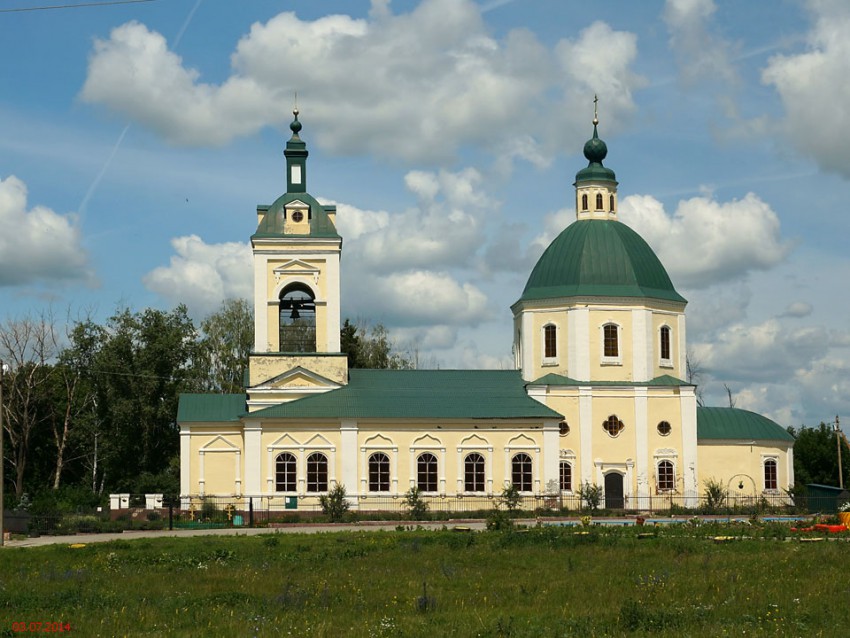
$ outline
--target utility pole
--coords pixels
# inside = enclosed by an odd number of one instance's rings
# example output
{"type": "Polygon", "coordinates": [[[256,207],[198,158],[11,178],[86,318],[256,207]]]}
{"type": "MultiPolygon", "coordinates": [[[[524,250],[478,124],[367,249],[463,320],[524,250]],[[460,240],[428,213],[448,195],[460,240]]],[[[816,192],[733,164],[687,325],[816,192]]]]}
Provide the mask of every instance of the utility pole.
{"type": "Polygon", "coordinates": [[[4,447],[3,443],[4,439],[4,418],[3,388],[4,374],[7,370],[7,365],[0,359],[0,547],[4,546],[4,488],[4,447]]]}
{"type": "Polygon", "coordinates": [[[841,450],[841,433],[838,414],[837,416],[836,414],[834,426],[836,437],[838,460],[839,488],[843,490],[844,486],[843,479],[841,450]]]}

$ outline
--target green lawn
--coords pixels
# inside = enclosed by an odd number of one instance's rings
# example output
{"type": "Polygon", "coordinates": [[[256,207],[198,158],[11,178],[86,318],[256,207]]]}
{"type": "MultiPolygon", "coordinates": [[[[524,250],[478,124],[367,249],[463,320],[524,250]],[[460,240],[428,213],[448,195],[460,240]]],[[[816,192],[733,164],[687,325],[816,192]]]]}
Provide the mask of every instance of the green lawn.
{"type": "Polygon", "coordinates": [[[166,635],[171,636],[529,636],[669,635],[674,636],[840,636],[850,627],[850,544],[845,540],[805,543],[772,539],[787,533],[788,527],[688,527],[654,528],[655,537],[637,538],[642,528],[537,528],[522,532],[399,531],[115,541],[73,548],[66,545],[0,550],[0,636],[33,635],[13,629],[13,622],[65,622],[76,636],[166,635]],[[711,539],[718,534],[740,537],[722,544],[711,539]]]}

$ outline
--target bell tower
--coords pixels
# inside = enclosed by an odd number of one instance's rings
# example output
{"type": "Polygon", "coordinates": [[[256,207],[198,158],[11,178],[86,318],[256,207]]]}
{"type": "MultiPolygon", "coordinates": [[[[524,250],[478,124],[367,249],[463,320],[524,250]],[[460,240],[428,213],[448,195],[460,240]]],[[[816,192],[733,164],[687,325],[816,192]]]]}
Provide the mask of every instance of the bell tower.
{"type": "Polygon", "coordinates": [[[306,184],[308,151],[299,134],[302,128],[297,107],[290,128],[292,134],[285,147],[287,191],[272,204],[257,207],[258,226],[251,238],[254,270],[254,348],[249,360],[248,405],[250,411],[339,387],[347,382],[347,357],[340,352],[340,263],[342,242],[335,225],[336,207],[323,205],[307,192],[306,184]]]}

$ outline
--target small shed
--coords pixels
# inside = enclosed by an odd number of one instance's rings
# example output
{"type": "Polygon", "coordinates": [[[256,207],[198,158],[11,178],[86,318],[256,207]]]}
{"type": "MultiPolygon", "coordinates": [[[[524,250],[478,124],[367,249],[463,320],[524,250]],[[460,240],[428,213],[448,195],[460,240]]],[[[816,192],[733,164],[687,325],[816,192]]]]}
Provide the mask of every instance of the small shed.
{"type": "Polygon", "coordinates": [[[817,511],[827,513],[836,513],[840,505],[850,501],[850,491],[834,486],[830,486],[819,484],[806,484],[809,511],[817,511]]]}

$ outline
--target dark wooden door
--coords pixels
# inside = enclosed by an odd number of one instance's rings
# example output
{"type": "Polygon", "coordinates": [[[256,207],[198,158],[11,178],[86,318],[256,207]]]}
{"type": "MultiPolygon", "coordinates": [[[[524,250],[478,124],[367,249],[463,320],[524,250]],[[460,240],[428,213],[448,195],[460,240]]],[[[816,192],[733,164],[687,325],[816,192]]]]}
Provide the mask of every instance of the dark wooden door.
{"type": "Polygon", "coordinates": [[[624,483],[622,475],[616,472],[611,472],[605,475],[604,485],[605,499],[605,505],[606,509],[624,509],[624,483]]]}

